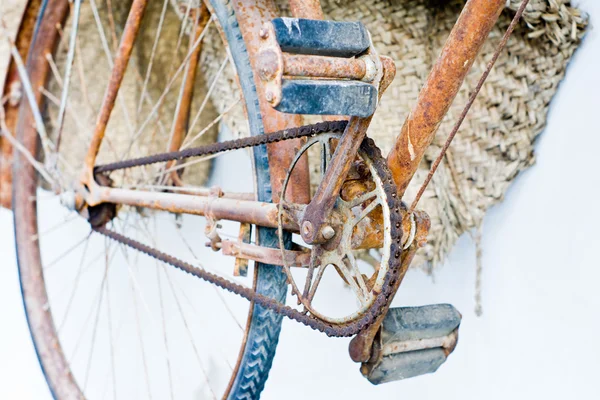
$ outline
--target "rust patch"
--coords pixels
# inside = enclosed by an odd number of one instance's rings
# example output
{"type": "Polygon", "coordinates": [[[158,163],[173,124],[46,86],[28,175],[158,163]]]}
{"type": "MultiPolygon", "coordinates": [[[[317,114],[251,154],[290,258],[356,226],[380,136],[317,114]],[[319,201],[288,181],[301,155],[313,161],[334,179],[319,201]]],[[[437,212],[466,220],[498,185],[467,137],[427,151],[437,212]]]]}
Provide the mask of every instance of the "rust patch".
{"type": "MultiPolygon", "coordinates": [[[[232,3],[241,32],[244,39],[253,71],[257,70],[257,57],[261,41],[260,32],[265,23],[270,21],[278,16],[277,9],[273,1],[267,0],[233,0],[232,3]]],[[[303,139],[295,139],[267,145],[273,197],[274,203],[279,200],[283,181],[296,152],[306,140],[303,139]]],[[[295,127],[302,126],[303,122],[302,116],[298,115],[283,114],[273,109],[266,99],[266,94],[259,77],[254,76],[265,132],[272,132],[295,127]]],[[[292,201],[299,203],[308,203],[310,196],[310,186],[308,158],[304,157],[297,165],[291,179],[291,184],[286,195],[292,201]]]]}
{"type": "Polygon", "coordinates": [[[294,18],[300,18],[320,20],[324,19],[324,15],[321,7],[320,0],[289,0],[290,9],[292,14],[294,18]]]}

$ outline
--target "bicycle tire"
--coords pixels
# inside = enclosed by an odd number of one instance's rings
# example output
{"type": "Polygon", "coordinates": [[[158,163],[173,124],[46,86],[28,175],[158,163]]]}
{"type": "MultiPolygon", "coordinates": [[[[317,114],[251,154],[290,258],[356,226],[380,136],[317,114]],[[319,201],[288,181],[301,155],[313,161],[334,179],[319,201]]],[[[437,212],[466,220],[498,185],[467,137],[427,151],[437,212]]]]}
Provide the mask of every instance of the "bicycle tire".
{"type": "MultiPolygon", "coordinates": [[[[42,271],[38,247],[29,240],[32,230],[37,230],[37,211],[35,202],[26,200],[34,196],[37,187],[34,169],[18,152],[15,156],[13,172],[13,208],[18,267],[26,317],[40,364],[54,398],[60,399],[81,398],[82,394],[69,369],[68,364],[60,347],[56,350],[57,336],[50,313],[43,311],[45,303],[40,301],[39,292],[32,294],[30,279],[42,271]],[[47,330],[53,330],[49,336],[47,330]]],[[[225,392],[225,397],[229,399],[252,399],[259,398],[269,374],[281,330],[282,316],[258,305],[252,305],[248,315],[246,334],[235,371],[225,392]]],[[[232,5],[228,1],[210,0],[210,5],[220,24],[227,41],[237,72],[246,107],[251,135],[261,135],[264,131],[252,70],[246,49],[232,5]]],[[[255,269],[254,284],[257,292],[284,302],[287,291],[286,276],[279,268],[257,264],[255,269]]],[[[266,145],[254,147],[253,156],[258,201],[268,202],[272,201],[269,167],[266,145]]],[[[43,0],[30,47],[29,60],[35,60],[36,41],[45,34],[39,30],[48,14],[62,12],[52,5],[60,4],[66,8],[67,1],[43,0]]],[[[262,246],[277,247],[279,243],[274,229],[257,228],[257,239],[262,246]]],[[[18,138],[33,154],[37,154],[38,142],[24,137],[28,132],[20,120],[17,130],[18,138]]],[[[35,290],[45,291],[42,274],[35,290]]],[[[29,107],[23,102],[20,114],[29,107]]]]}

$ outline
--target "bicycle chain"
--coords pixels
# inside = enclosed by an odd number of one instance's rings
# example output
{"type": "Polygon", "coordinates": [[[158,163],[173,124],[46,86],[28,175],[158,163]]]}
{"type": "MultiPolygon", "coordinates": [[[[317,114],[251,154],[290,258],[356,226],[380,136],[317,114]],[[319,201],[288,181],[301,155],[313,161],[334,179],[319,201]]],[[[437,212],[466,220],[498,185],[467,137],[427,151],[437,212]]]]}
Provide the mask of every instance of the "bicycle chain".
{"type": "Polygon", "coordinates": [[[313,136],[321,133],[330,132],[343,132],[347,125],[348,121],[343,120],[339,121],[326,121],[294,128],[287,129],[275,132],[222,142],[178,151],[163,153],[101,165],[95,166],[94,173],[100,173],[169,161],[176,160],[180,161],[186,158],[202,156],[215,154],[221,152],[234,150],[266,144],[275,143],[280,141],[313,136]]]}
{"type": "MultiPolygon", "coordinates": [[[[192,275],[240,296],[248,300],[310,327],[331,336],[341,337],[352,336],[367,328],[374,322],[393,295],[390,290],[384,290],[393,287],[399,268],[401,235],[400,224],[401,218],[400,213],[401,207],[398,205],[391,210],[392,218],[391,224],[393,241],[389,256],[397,260],[391,272],[386,278],[385,288],[363,318],[343,325],[334,325],[281,303],[276,300],[258,293],[251,288],[236,283],[202,269],[196,267],[184,261],[101,226],[91,228],[95,231],[109,238],[192,275]]],[[[102,173],[156,163],[218,153],[222,152],[298,138],[308,137],[327,132],[343,132],[348,121],[326,121],[318,123],[255,136],[178,151],[165,153],[107,164],[97,166],[94,170],[97,173],[102,173]]],[[[389,194],[395,199],[395,187],[390,176],[383,180],[387,183],[389,194]]],[[[375,146],[371,139],[367,139],[370,145],[375,146]]]]}

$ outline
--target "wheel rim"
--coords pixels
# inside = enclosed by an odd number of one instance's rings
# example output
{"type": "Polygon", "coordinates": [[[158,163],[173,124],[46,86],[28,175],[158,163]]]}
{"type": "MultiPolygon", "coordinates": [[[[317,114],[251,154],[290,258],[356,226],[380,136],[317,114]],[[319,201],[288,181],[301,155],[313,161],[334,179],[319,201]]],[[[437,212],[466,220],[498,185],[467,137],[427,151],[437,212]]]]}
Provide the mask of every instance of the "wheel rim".
{"type": "MultiPolygon", "coordinates": [[[[37,237],[46,231],[38,228],[38,210],[36,210],[36,202],[30,199],[36,195],[35,169],[22,157],[18,155],[15,161],[17,176],[22,177],[15,186],[14,198],[19,206],[15,208],[15,222],[23,289],[28,318],[40,358],[44,367],[52,364],[52,368],[43,368],[55,397],[60,398],[81,397],[80,387],[87,386],[89,370],[93,367],[87,366],[83,367],[86,372],[81,385],[82,376],[73,376],[60,346],[62,342],[56,337],[55,329],[60,330],[64,322],[54,323],[48,307],[52,310],[52,294],[48,300],[43,270],[50,264],[53,268],[59,262],[54,259],[44,263],[37,243],[48,239],[42,239],[31,243],[31,237],[37,237]]],[[[45,20],[37,29],[38,38],[48,38],[44,41],[33,40],[39,46],[31,51],[39,53],[41,47],[49,48],[53,44],[41,42],[52,42],[52,27],[64,19],[67,12],[67,1],[49,0],[46,4],[45,20]]],[[[32,151],[36,148],[36,136],[29,130],[20,122],[18,132],[26,132],[21,135],[26,147],[32,151]]],[[[37,79],[41,82],[47,81],[45,75],[53,74],[51,64],[38,69],[40,75],[37,79]]],[[[242,349],[244,348],[251,314],[243,331],[242,339],[242,349]]],[[[226,395],[231,388],[232,380],[226,379],[222,393],[226,395]]],[[[238,361],[233,367],[233,379],[239,367],[240,354],[238,361]]],[[[156,268],[157,277],[165,271],[161,268],[156,268]]],[[[27,106],[22,106],[22,112],[30,112],[27,106]]],[[[60,233],[60,228],[51,227],[49,229],[60,233]]],[[[39,199],[39,207],[43,207],[44,200],[39,199]]],[[[130,216],[135,214],[131,211],[123,215],[130,216]]],[[[72,307],[73,302],[68,302],[68,307],[72,307]]],[[[110,273],[105,272],[105,279],[110,273]]],[[[110,329],[109,337],[113,335],[110,329]]],[[[38,101],[43,102],[41,96],[38,101]]],[[[97,339],[93,338],[92,343],[97,339]]]]}

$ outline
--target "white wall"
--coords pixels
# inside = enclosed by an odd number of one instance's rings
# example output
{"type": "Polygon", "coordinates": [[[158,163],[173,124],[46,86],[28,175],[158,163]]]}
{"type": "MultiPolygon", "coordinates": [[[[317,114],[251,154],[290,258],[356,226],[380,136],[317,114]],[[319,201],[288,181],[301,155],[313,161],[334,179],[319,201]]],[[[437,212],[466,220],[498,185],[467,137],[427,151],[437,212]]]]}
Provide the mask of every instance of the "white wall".
{"type": "MultiPolygon", "coordinates": [[[[591,15],[592,27],[575,57],[552,105],[547,128],[536,145],[537,164],[518,178],[502,204],[492,209],[485,221],[483,241],[483,317],[474,316],[474,246],[469,238],[463,237],[453,251],[446,265],[435,274],[435,282],[419,271],[410,271],[395,301],[397,305],[416,305],[443,302],[453,303],[463,314],[459,344],[453,354],[436,374],[375,387],[359,376],[357,364],[352,363],[347,355],[347,340],[327,338],[289,321],[285,321],[279,349],[263,399],[341,398],[352,399],[376,398],[435,399],[506,399],[557,398],[600,399],[599,361],[600,357],[600,297],[597,292],[600,282],[600,211],[596,205],[600,190],[600,179],[597,153],[600,148],[600,31],[600,1],[580,0],[579,5],[591,15]]],[[[12,240],[12,217],[8,211],[0,210],[0,386],[0,399],[48,399],[49,394],[39,368],[25,324],[17,278],[12,240]]]]}

